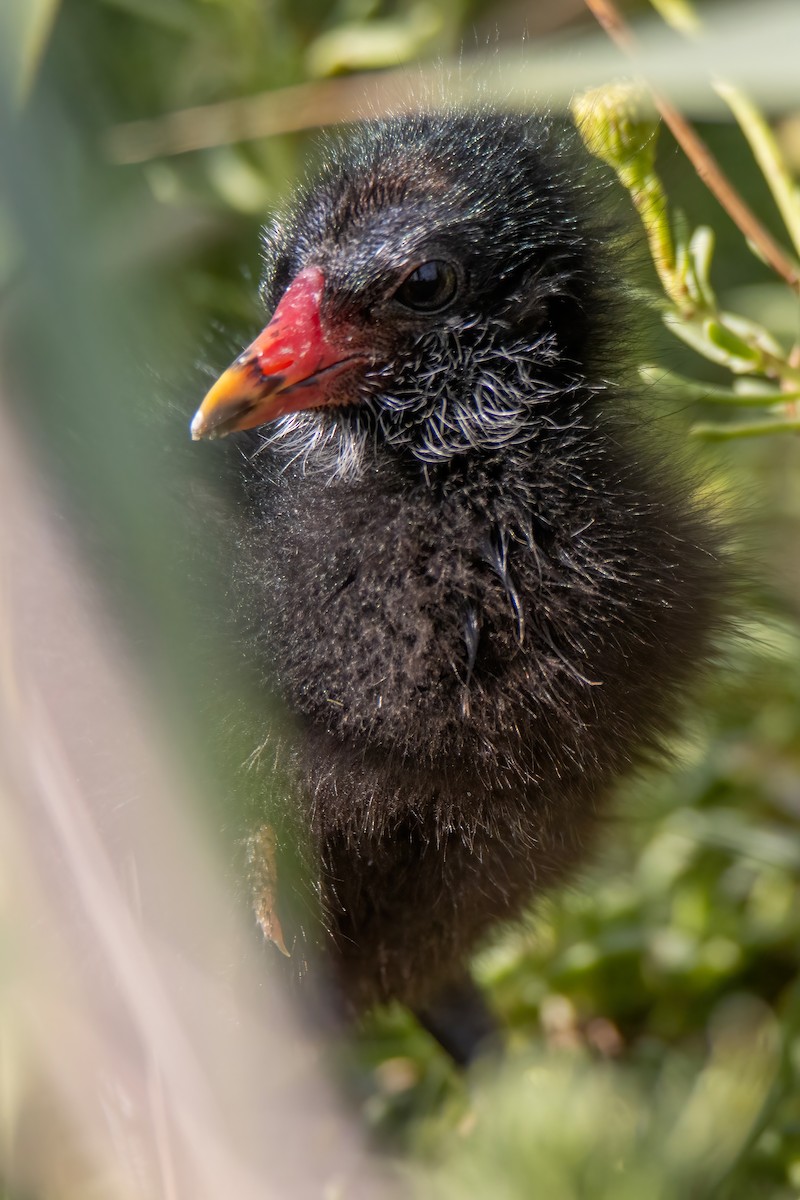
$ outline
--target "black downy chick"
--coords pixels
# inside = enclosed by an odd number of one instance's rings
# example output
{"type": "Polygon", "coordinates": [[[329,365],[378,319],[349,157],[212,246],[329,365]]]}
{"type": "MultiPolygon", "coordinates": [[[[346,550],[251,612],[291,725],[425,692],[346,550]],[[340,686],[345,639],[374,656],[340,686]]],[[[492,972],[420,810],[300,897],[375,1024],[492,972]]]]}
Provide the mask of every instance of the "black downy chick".
{"type": "Polygon", "coordinates": [[[304,836],[311,846],[313,885],[321,905],[329,966],[352,1012],[395,999],[411,1006],[458,1060],[467,1061],[490,1026],[469,985],[467,958],[495,924],[518,917],[538,892],[559,882],[585,858],[613,781],[659,749],[675,722],[681,696],[707,659],[723,590],[717,533],[657,445],[657,425],[642,419],[626,390],[629,331],[615,280],[617,245],[600,217],[605,187],[572,133],[539,116],[453,111],[409,115],[363,124],[332,150],[323,171],[267,235],[264,298],[273,320],[209,392],[191,427],[196,439],[270,424],[246,442],[247,527],[239,547],[246,599],[258,656],[294,716],[295,737],[282,763],[294,782],[284,813],[254,836],[251,847],[261,924],[280,942],[283,932],[274,911],[275,866],[285,842],[304,836]]]}

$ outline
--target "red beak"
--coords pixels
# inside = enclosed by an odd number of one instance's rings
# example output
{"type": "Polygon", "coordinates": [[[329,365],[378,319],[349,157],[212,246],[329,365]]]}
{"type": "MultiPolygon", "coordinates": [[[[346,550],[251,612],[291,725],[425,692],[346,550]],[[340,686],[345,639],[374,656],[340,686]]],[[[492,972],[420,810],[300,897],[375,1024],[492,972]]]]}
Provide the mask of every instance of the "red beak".
{"type": "Polygon", "coordinates": [[[285,292],[269,324],[211,387],[190,424],[193,440],[222,437],[233,431],[253,428],[288,414],[330,402],[334,380],[339,371],[352,363],[365,361],[366,356],[349,347],[345,336],[338,345],[329,339],[323,327],[320,312],[324,283],[323,272],[313,265],[300,272],[285,292]]]}

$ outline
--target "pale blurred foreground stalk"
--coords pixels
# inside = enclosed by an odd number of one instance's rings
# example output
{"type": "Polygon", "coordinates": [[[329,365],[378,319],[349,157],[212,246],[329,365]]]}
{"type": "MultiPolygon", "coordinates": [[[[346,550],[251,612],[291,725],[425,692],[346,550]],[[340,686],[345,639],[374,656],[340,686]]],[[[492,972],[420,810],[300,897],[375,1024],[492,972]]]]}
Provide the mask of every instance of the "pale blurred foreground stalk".
{"type": "Polygon", "coordinates": [[[0,928],[4,942],[0,974],[0,1179],[16,1194],[87,1200],[198,1200],[381,1196],[389,1194],[321,1070],[318,1048],[303,1031],[263,969],[251,931],[224,892],[221,867],[198,826],[191,782],[172,759],[142,700],[140,686],[60,514],[57,498],[31,468],[22,442],[0,409],[0,499],[5,517],[0,536],[0,875],[0,928]]]}

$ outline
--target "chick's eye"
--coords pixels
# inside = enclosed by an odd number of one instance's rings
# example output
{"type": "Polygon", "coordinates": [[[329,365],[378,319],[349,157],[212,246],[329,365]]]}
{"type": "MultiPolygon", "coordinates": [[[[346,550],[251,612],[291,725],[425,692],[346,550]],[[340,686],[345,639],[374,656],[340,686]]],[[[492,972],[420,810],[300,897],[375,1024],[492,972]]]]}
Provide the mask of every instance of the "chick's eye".
{"type": "Polygon", "coordinates": [[[458,287],[458,277],[455,267],[450,263],[443,260],[432,260],[422,264],[407,276],[396,291],[394,298],[406,307],[416,311],[430,313],[440,311],[449,305],[455,297],[458,287]]]}

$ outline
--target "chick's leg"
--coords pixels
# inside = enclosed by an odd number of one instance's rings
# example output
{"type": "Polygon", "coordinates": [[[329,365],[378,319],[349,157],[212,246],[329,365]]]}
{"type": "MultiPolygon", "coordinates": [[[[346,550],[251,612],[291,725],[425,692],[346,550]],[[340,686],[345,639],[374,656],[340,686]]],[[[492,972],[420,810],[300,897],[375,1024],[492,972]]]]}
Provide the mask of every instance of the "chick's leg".
{"type": "Polygon", "coordinates": [[[465,974],[460,978],[447,984],[429,1004],[414,1009],[414,1014],[422,1025],[440,1044],[459,1066],[468,1067],[477,1057],[501,1049],[503,1039],[499,1024],[487,1005],[482,993],[469,975],[465,974]]]}

